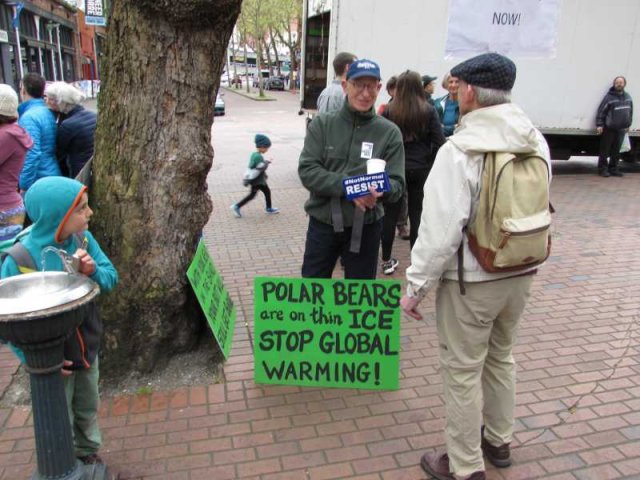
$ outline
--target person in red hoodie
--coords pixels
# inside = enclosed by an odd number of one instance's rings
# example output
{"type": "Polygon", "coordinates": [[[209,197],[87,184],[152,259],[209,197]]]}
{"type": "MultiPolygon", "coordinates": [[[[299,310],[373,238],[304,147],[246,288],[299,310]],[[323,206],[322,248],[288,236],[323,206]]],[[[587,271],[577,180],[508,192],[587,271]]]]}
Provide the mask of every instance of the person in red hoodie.
{"type": "Polygon", "coordinates": [[[25,218],[25,210],[22,197],[18,192],[18,186],[19,176],[23,166],[26,153],[33,145],[33,141],[26,131],[17,123],[18,115],[17,107],[19,103],[17,94],[11,86],[4,84],[0,84],[0,241],[7,240],[14,237],[21,231],[25,218]]]}

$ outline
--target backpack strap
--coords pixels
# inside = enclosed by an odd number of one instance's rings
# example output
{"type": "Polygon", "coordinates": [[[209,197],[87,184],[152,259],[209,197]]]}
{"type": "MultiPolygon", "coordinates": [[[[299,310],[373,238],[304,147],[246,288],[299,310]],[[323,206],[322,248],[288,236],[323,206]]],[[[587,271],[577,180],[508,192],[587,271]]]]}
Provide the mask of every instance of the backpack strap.
{"type": "Polygon", "coordinates": [[[457,265],[458,281],[460,294],[464,296],[466,293],[466,289],[465,289],[463,276],[464,268],[463,261],[464,263],[464,238],[458,248],[457,253],[458,267],[457,265]]]}
{"type": "MultiPolygon", "coordinates": [[[[0,253],[0,266],[7,256],[11,257],[16,264],[21,274],[28,273],[32,273],[38,271],[38,269],[33,259],[26,248],[21,242],[18,241],[5,251],[0,253]]],[[[84,233],[75,233],[73,236],[78,248],[86,249],[88,240],[84,233]]]]}
{"type": "MultiPolygon", "coordinates": [[[[458,281],[460,294],[464,296],[466,293],[466,289],[464,284],[464,280],[463,276],[464,272],[464,238],[467,226],[463,227],[463,237],[457,251],[457,267],[458,281]]],[[[483,173],[490,152],[487,152],[484,154],[482,171],[483,173]]],[[[495,158],[496,153],[493,151],[493,158],[495,158]]],[[[482,179],[482,172],[481,176],[482,179]]]]}
{"type": "Polygon", "coordinates": [[[6,256],[10,256],[15,262],[21,274],[30,273],[37,271],[37,267],[34,262],[33,259],[24,245],[19,242],[17,242],[1,255],[2,261],[6,256]]]}

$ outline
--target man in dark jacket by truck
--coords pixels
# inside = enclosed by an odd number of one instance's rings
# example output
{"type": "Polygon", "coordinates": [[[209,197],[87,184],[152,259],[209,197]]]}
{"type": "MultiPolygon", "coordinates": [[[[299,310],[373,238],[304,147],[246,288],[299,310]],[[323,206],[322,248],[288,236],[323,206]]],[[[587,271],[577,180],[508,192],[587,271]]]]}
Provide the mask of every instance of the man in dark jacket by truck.
{"type": "Polygon", "coordinates": [[[620,155],[620,149],[625,135],[632,123],[633,111],[633,103],[629,94],[625,92],[626,82],[625,77],[619,76],[614,79],[613,84],[599,106],[596,118],[597,133],[601,135],[598,165],[599,175],[603,177],[615,176],[622,177],[623,173],[618,170],[618,162],[620,155]],[[609,161],[607,169],[607,157],[609,157],[609,161]]]}
{"type": "Polygon", "coordinates": [[[383,195],[390,201],[398,201],[405,187],[404,170],[404,153],[402,136],[398,127],[383,117],[376,115],[374,106],[380,87],[380,69],[375,62],[362,59],[351,64],[342,85],[347,97],[340,110],[331,114],[319,115],[310,123],[299,162],[298,172],[303,185],[311,194],[304,207],[310,218],[301,275],[306,278],[330,278],[339,255],[344,260],[345,278],[358,279],[374,279],[376,275],[382,226],[383,208],[378,200],[383,194],[370,189],[370,194],[351,201],[344,196],[342,182],[344,178],[367,174],[367,159],[385,159],[391,190],[383,195]]]}

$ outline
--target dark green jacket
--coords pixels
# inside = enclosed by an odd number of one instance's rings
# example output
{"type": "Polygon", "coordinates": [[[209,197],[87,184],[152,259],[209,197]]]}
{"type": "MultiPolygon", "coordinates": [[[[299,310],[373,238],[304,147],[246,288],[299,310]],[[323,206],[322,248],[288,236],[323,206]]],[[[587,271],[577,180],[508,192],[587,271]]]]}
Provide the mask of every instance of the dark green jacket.
{"type": "MultiPolygon", "coordinates": [[[[356,112],[350,108],[348,101],[344,101],[343,108],[335,113],[317,115],[309,125],[299,162],[298,173],[305,188],[309,190],[310,196],[305,205],[306,212],[317,220],[332,225],[331,204],[331,197],[339,197],[345,227],[352,227],[355,204],[344,197],[342,182],[344,178],[366,174],[366,158],[362,157],[363,143],[372,143],[373,147],[371,158],[378,158],[386,160],[386,171],[390,179],[391,191],[384,194],[384,200],[393,202],[400,198],[405,187],[404,168],[404,150],[401,132],[395,124],[376,114],[373,108],[367,113],[356,112]]],[[[374,209],[368,210],[365,216],[365,223],[371,223],[383,217],[384,213],[381,200],[374,209]]]]}

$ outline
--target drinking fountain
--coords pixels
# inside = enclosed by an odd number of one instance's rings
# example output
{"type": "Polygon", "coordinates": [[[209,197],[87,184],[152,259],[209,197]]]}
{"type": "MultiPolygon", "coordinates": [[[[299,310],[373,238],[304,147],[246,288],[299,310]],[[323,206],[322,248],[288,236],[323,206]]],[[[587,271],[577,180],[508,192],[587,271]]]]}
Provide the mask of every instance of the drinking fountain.
{"type": "Polygon", "coordinates": [[[100,290],[97,284],[84,275],[57,271],[27,273],[0,280],[0,339],[11,343],[23,351],[26,361],[25,369],[30,375],[32,405],[37,461],[37,471],[32,475],[32,480],[91,480],[112,479],[105,464],[85,465],[75,458],[71,427],[68,414],[61,369],[63,364],[63,349],[65,341],[81,323],[87,314],[100,290]]]}

